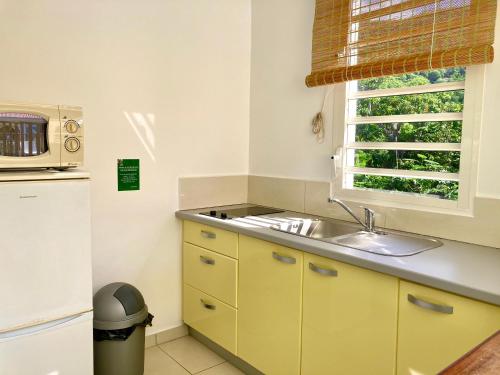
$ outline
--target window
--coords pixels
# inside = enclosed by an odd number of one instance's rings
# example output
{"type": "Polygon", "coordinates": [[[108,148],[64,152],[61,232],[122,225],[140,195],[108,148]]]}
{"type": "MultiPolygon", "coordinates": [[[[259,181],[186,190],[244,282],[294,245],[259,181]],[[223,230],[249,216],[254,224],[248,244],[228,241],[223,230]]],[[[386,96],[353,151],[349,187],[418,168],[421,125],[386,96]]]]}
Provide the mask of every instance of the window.
{"type": "Polygon", "coordinates": [[[374,200],[399,204],[462,209],[469,209],[475,171],[473,141],[477,136],[475,126],[479,119],[474,118],[477,95],[482,92],[480,88],[482,67],[443,69],[355,81],[335,86],[335,113],[334,144],[339,151],[337,165],[342,173],[338,174],[336,188],[344,198],[354,200],[374,200]],[[343,124],[343,132],[339,131],[339,124],[343,124]],[[341,120],[339,113],[345,114],[341,120]]]}

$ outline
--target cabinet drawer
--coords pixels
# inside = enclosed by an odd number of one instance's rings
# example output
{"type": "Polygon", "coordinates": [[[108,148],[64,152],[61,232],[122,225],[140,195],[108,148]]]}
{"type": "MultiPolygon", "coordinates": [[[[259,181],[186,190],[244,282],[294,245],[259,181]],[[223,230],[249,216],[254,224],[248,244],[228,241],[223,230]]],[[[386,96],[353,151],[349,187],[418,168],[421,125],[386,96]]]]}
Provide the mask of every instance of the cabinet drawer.
{"type": "Polygon", "coordinates": [[[205,225],[188,221],[184,221],[184,241],[194,244],[237,259],[238,257],[238,233],[231,232],[205,225]]]}
{"type": "Polygon", "coordinates": [[[500,307],[492,305],[431,288],[408,282],[400,281],[400,288],[398,336],[398,374],[433,374],[442,370],[498,330],[500,326],[500,307]]]}
{"type": "Polygon", "coordinates": [[[201,333],[230,352],[236,355],[236,310],[230,306],[188,285],[184,284],[183,307],[183,318],[185,323],[201,333]]]}
{"type": "Polygon", "coordinates": [[[237,264],[236,260],[203,248],[184,242],[183,247],[183,273],[184,283],[188,284],[230,305],[236,307],[237,264]]]}

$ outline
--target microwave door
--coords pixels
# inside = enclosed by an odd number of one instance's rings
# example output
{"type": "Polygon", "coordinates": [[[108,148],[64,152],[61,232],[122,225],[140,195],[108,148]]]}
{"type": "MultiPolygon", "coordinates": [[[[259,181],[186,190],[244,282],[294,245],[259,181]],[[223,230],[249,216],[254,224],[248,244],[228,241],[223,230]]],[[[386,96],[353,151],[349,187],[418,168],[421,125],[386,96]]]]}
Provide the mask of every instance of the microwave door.
{"type": "Polygon", "coordinates": [[[58,116],[51,116],[47,118],[39,115],[23,112],[0,112],[0,168],[23,168],[28,167],[32,168],[41,167],[56,167],[60,166],[60,124],[58,116]]]}
{"type": "Polygon", "coordinates": [[[48,141],[47,137],[48,131],[48,121],[42,118],[37,118],[26,120],[13,117],[4,117],[0,119],[0,155],[6,157],[31,157],[45,154],[48,150],[48,141]]]}

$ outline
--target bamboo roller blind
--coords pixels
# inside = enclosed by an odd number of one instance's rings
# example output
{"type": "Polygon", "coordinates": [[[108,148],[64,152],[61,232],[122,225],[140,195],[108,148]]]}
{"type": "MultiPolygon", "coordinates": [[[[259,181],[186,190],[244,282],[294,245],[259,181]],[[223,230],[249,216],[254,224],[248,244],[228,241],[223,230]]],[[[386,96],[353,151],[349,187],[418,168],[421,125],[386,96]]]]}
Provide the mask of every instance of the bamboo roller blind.
{"type": "Polygon", "coordinates": [[[310,87],[347,81],[449,67],[489,63],[493,61],[494,54],[493,47],[496,12],[496,0],[316,0],[316,10],[313,33],[312,72],[306,79],[306,84],[310,87]]]}

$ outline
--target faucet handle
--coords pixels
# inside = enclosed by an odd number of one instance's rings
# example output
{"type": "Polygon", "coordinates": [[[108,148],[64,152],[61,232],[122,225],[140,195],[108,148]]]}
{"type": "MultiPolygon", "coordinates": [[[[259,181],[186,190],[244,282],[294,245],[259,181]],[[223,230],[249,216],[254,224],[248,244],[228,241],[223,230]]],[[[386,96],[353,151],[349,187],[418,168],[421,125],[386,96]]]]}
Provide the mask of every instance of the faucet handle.
{"type": "Polygon", "coordinates": [[[368,212],[369,212],[369,213],[374,215],[375,213],[376,212],[368,207],[362,206],[359,207],[363,209],[365,213],[368,212]]]}
{"type": "Polygon", "coordinates": [[[373,232],[375,227],[375,211],[367,207],[362,207],[364,206],[360,207],[364,209],[365,217],[365,225],[367,230],[371,232],[373,232]]]}

